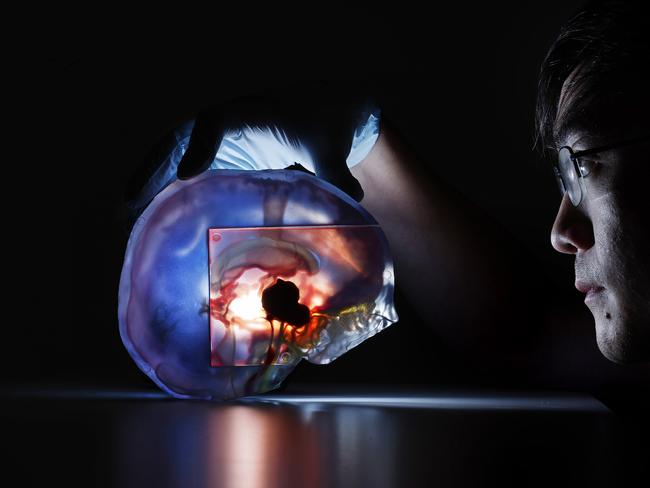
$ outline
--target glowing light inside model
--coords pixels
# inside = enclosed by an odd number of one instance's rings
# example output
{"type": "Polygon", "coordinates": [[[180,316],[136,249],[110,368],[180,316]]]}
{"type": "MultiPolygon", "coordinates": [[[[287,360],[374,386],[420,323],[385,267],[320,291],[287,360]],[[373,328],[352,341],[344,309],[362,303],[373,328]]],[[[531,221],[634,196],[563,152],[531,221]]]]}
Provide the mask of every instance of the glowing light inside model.
{"type": "MultiPolygon", "coordinates": [[[[209,229],[211,363],[212,367],[284,364],[292,358],[300,357],[319,343],[321,331],[332,322],[349,319],[362,309],[327,302],[353,277],[365,276],[369,279],[372,273],[362,271],[374,260],[373,247],[363,244],[371,241],[376,226],[337,227],[333,226],[217,229],[209,229]]],[[[384,283],[375,281],[375,285],[379,290],[384,283]]],[[[355,296],[350,289],[348,301],[355,296]]],[[[347,326],[354,328],[354,319],[347,326]]]]}

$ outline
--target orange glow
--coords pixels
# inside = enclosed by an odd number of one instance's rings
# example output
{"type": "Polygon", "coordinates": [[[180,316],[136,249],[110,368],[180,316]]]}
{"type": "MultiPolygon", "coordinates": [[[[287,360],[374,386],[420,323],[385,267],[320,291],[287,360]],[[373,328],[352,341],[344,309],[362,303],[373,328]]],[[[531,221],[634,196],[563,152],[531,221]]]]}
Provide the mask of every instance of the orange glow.
{"type": "Polygon", "coordinates": [[[219,239],[215,241],[216,230],[211,229],[210,250],[210,307],[211,365],[215,367],[228,365],[239,366],[258,364],[283,364],[301,357],[318,343],[321,332],[331,320],[333,314],[331,299],[337,296],[346,284],[362,275],[372,258],[368,235],[374,235],[371,227],[360,230],[353,226],[340,228],[321,227],[308,229],[292,228],[220,229],[219,239]],[[262,294],[280,279],[293,284],[299,290],[298,304],[306,306],[310,312],[310,320],[305,324],[300,326],[269,319],[268,311],[262,306],[262,294]]]}
{"type": "MultiPolygon", "coordinates": [[[[244,272],[240,278],[233,284],[231,292],[232,300],[225,305],[224,323],[221,327],[221,335],[214,331],[216,337],[230,345],[225,345],[226,350],[236,351],[237,344],[251,343],[256,342],[274,347],[271,361],[281,363],[290,347],[304,350],[314,346],[318,340],[320,332],[326,325],[328,320],[327,316],[319,312],[326,301],[326,297],[334,294],[334,286],[325,275],[311,275],[307,272],[300,271],[286,281],[292,281],[300,291],[299,303],[305,305],[310,309],[311,319],[306,326],[298,327],[275,320],[269,322],[266,317],[266,312],[262,306],[262,293],[265,287],[273,284],[274,280],[269,280],[267,275],[256,267],[244,272]]],[[[221,323],[218,317],[213,316],[211,320],[221,323]]],[[[235,366],[240,364],[235,360],[235,366]]],[[[242,361],[241,365],[247,364],[242,361]]]]}

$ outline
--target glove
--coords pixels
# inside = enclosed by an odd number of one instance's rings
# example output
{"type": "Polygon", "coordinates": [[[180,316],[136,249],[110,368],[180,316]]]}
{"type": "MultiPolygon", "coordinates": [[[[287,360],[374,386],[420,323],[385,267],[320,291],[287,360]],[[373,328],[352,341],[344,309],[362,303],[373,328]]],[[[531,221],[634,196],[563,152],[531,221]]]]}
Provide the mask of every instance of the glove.
{"type": "Polygon", "coordinates": [[[236,99],[199,113],[196,118],[180,126],[161,142],[145,165],[136,172],[127,187],[126,197],[128,216],[131,226],[154,196],[175,179],[190,179],[208,169],[258,170],[263,169],[297,169],[309,172],[333,184],[359,202],[363,197],[363,189],[348,170],[366,156],[378,138],[380,110],[372,98],[345,87],[320,83],[307,86],[236,99]]]}

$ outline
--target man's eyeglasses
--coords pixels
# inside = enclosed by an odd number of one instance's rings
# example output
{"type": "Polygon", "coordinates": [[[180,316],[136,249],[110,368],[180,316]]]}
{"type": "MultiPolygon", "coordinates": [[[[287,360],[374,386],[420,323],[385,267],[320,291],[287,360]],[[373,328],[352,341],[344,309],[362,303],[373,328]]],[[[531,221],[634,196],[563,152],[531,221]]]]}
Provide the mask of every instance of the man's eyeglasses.
{"type": "Polygon", "coordinates": [[[586,190],[584,184],[583,179],[589,175],[590,169],[583,157],[617,148],[631,145],[646,141],[650,141],[650,136],[645,136],[618,142],[611,144],[574,152],[570,146],[564,146],[559,149],[557,162],[554,166],[554,170],[562,195],[568,193],[571,203],[577,207],[581,202],[586,190]]]}

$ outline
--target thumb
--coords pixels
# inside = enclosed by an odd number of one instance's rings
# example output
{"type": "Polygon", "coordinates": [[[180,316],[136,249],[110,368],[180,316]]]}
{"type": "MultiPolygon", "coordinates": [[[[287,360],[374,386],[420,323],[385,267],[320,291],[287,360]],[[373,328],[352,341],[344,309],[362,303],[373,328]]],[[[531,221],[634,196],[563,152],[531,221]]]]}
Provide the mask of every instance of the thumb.
{"type": "Polygon", "coordinates": [[[214,110],[200,112],[197,116],[193,127],[188,146],[177,168],[177,174],[178,178],[183,180],[191,178],[200,174],[209,168],[215,158],[217,150],[223,136],[223,126],[218,112],[214,110]]]}

